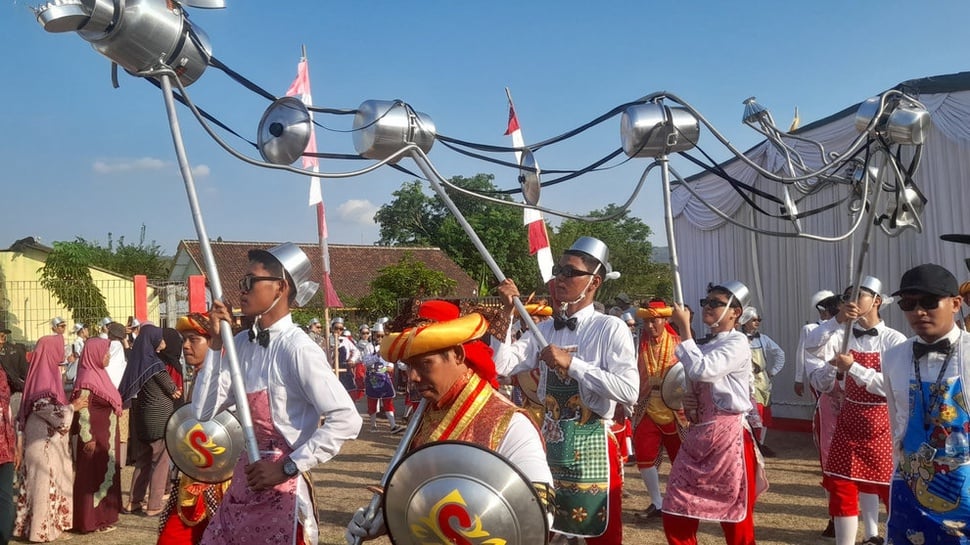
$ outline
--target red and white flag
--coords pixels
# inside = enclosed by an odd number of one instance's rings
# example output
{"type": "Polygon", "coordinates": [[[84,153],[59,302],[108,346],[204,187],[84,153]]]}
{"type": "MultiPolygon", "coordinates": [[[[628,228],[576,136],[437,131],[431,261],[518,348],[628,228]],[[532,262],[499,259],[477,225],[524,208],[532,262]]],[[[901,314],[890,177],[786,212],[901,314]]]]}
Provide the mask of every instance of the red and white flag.
{"type": "MultiPolygon", "coordinates": [[[[295,79],[286,92],[286,96],[298,96],[307,107],[312,105],[312,98],[307,60],[303,57],[298,65],[298,73],[295,79]]],[[[308,205],[322,203],[322,192],[319,178],[311,176],[311,181],[308,205]]],[[[319,172],[319,163],[318,158],[312,155],[302,155],[302,168],[312,168],[315,172],[319,172]]],[[[314,155],[317,151],[314,128],[311,123],[310,132],[310,139],[304,152],[314,155]]],[[[312,112],[310,116],[312,121],[312,112]]]]}
{"type": "MultiPolygon", "coordinates": [[[[552,270],[554,262],[552,257],[546,225],[540,211],[532,208],[524,208],[524,224],[527,228],[530,254],[536,256],[540,272],[544,283],[548,284],[553,278],[552,270]]],[[[505,135],[511,136],[514,148],[524,148],[525,146],[519,123],[509,91],[506,89],[509,102],[509,114],[508,127],[505,135]]],[[[521,152],[517,150],[515,154],[517,164],[521,159],[521,152]]]]}
{"type": "MultiPolygon", "coordinates": [[[[334,288],[330,275],[330,263],[327,243],[328,235],[320,178],[311,175],[308,205],[316,205],[318,233],[320,243],[323,265],[323,281],[325,297],[325,306],[330,307],[343,307],[342,303],[334,288]]],[[[312,106],[312,98],[309,74],[308,62],[305,56],[299,62],[297,76],[286,92],[286,96],[298,96],[305,105],[312,106]]],[[[319,162],[317,157],[313,155],[302,155],[302,167],[311,169],[315,172],[319,172],[319,162]]],[[[306,154],[315,154],[317,150],[314,127],[311,122],[310,131],[310,139],[305,150],[306,154]]],[[[312,111],[310,115],[312,121],[312,111]]]]}

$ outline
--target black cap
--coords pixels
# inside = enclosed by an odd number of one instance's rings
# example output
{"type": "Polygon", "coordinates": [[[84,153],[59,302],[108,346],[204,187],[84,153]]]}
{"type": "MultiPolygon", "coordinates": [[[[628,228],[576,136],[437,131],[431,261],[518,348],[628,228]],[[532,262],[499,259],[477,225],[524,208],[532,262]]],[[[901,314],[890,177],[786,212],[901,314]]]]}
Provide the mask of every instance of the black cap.
{"type": "Polygon", "coordinates": [[[1,329],[0,328],[0,333],[1,333],[9,335],[13,332],[9,329],[5,328],[1,329]]]}
{"type": "Polygon", "coordinates": [[[917,292],[943,296],[956,296],[959,292],[959,287],[956,279],[950,271],[939,265],[930,263],[917,266],[905,272],[900,281],[900,288],[891,295],[895,296],[907,292],[917,292]]]}

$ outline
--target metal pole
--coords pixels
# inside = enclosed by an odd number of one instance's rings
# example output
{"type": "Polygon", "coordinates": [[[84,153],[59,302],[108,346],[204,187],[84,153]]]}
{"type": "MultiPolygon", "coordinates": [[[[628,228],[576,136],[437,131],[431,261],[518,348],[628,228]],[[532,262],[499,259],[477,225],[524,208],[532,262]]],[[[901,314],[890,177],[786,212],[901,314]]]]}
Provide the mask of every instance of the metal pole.
{"type": "Polygon", "coordinates": [[[665,154],[657,159],[661,167],[663,198],[664,196],[664,216],[669,256],[674,281],[673,290],[674,301],[679,305],[683,305],[684,301],[682,284],[676,247],[674,237],[674,230],[671,197],[669,163],[668,156],[665,154]]]}
{"type": "MultiPolygon", "coordinates": [[[[879,207],[884,193],[880,179],[882,175],[886,160],[884,156],[885,150],[879,149],[874,156],[879,158],[876,164],[876,179],[868,181],[874,194],[870,208],[869,216],[854,267],[854,276],[852,280],[852,301],[857,301],[861,288],[860,283],[862,279],[864,266],[867,258],[875,223],[874,219],[878,213],[879,207]]],[[[850,320],[845,323],[841,354],[847,354],[854,320],[850,320]]],[[[859,213],[865,214],[865,203],[863,203],[859,213]]],[[[869,172],[867,168],[865,176],[869,177],[869,172]]]]}
{"type": "MultiPolygon", "coordinates": [[[[222,290],[221,283],[215,263],[210,243],[204,224],[202,215],[189,162],[186,154],[178,121],[170,76],[162,73],[159,77],[180,170],[184,183],[206,269],[213,300],[222,300],[222,290]]],[[[236,405],[238,418],[242,427],[245,439],[250,463],[259,461],[259,452],[245,390],[235,348],[231,326],[228,321],[223,320],[220,329],[224,349],[229,362],[229,368],[236,405]]]]}
{"type": "MultiPolygon", "coordinates": [[[[507,279],[472,227],[467,221],[447,194],[438,180],[438,173],[432,168],[425,155],[416,147],[411,153],[412,157],[428,179],[437,194],[452,213],[472,242],[475,247],[494,275],[499,282],[503,282],[507,279]]],[[[519,297],[514,297],[513,302],[524,324],[526,324],[536,339],[541,348],[545,348],[548,343],[534,322],[519,297]]]]}

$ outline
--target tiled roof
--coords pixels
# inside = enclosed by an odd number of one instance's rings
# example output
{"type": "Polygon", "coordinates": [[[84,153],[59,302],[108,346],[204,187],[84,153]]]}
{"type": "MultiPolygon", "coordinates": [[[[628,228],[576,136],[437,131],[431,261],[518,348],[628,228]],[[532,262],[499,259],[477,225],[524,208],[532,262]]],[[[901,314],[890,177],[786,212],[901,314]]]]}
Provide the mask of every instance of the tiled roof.
{"type": "MultiPolygon", "coordinates": [[[[454,293],[446,295],[461,297],[475,297],[478,284],[439,248],[425,247],[397,247],[329,244],[331,278],[337,293],[346,305],[370,293],[370,284],[381,268],[398,263],[407,252],[431,269],[440,271],[458,282],[454,293]]],[[[235,287],[248,268],[247,252],[252,249],[269,249],[281,243],[269,242],[222,241],[210,243],[215,263],[223,286],[224,297],[229,305],[237,305],[238,291],[235,287]]],[[[312,280],[319,281],[323,268],[319,244],[296,243],[307,255],[313,266],[312,280]]],[[[200,244],[194,240],[181,240],[176,253],[186,252],[200,272],[205,270],[200,244]]],[[[171,280],[184,280],[184,278],[171,278],[171,280]]]]}

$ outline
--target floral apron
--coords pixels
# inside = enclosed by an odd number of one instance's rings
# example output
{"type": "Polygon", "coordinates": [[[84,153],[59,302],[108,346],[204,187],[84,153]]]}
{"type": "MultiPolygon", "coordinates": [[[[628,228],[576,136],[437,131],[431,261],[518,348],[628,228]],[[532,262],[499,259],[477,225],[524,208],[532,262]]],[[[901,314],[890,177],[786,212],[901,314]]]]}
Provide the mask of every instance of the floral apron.
{"type": "Polygon", "coordinates": [[[739,522],[745,518],[747,507],[747,484],[744,459],[744,414],[734,414],[721,411],[714,403],[711,385],[707,383],[695,383],[694,388],[698,401],[697,421],[690,426],[676,458],[673,463],[668,480],[667,492],[663,502],[663,512],[696,519],[724,522],[739,522]]]}
{"type": "Polygon", "coordinates": [[[609,484],[609,465],[606,426],[604,420],[583,404],[580,398],[578,383],[567,375],[549,370],[546,381],[546,414],[542,429],[547,448],[547,459],[556,489],[554,530],[566,534],[588,537],[600,536],[605,532],[609,518],[608,498],[609,484]]]}
{"type": "MultiPolygon", "coordinates": [[[[298,532],[297,497],[298,478],[291,478],[272,488],[260,491],[253,491],[248,488],[244,470],[249,458],[244,454],[239,459],[233,473],[233,478],[220,506],[203,537],[202,545],[226,545],[259,543],[289,545],[295,543],[298,532]]],[[[268,390],[260,390],[247,394],[256,438],[262,459],[276,461],[290,454],[292,450],[271,421],[268,390]]]]}

